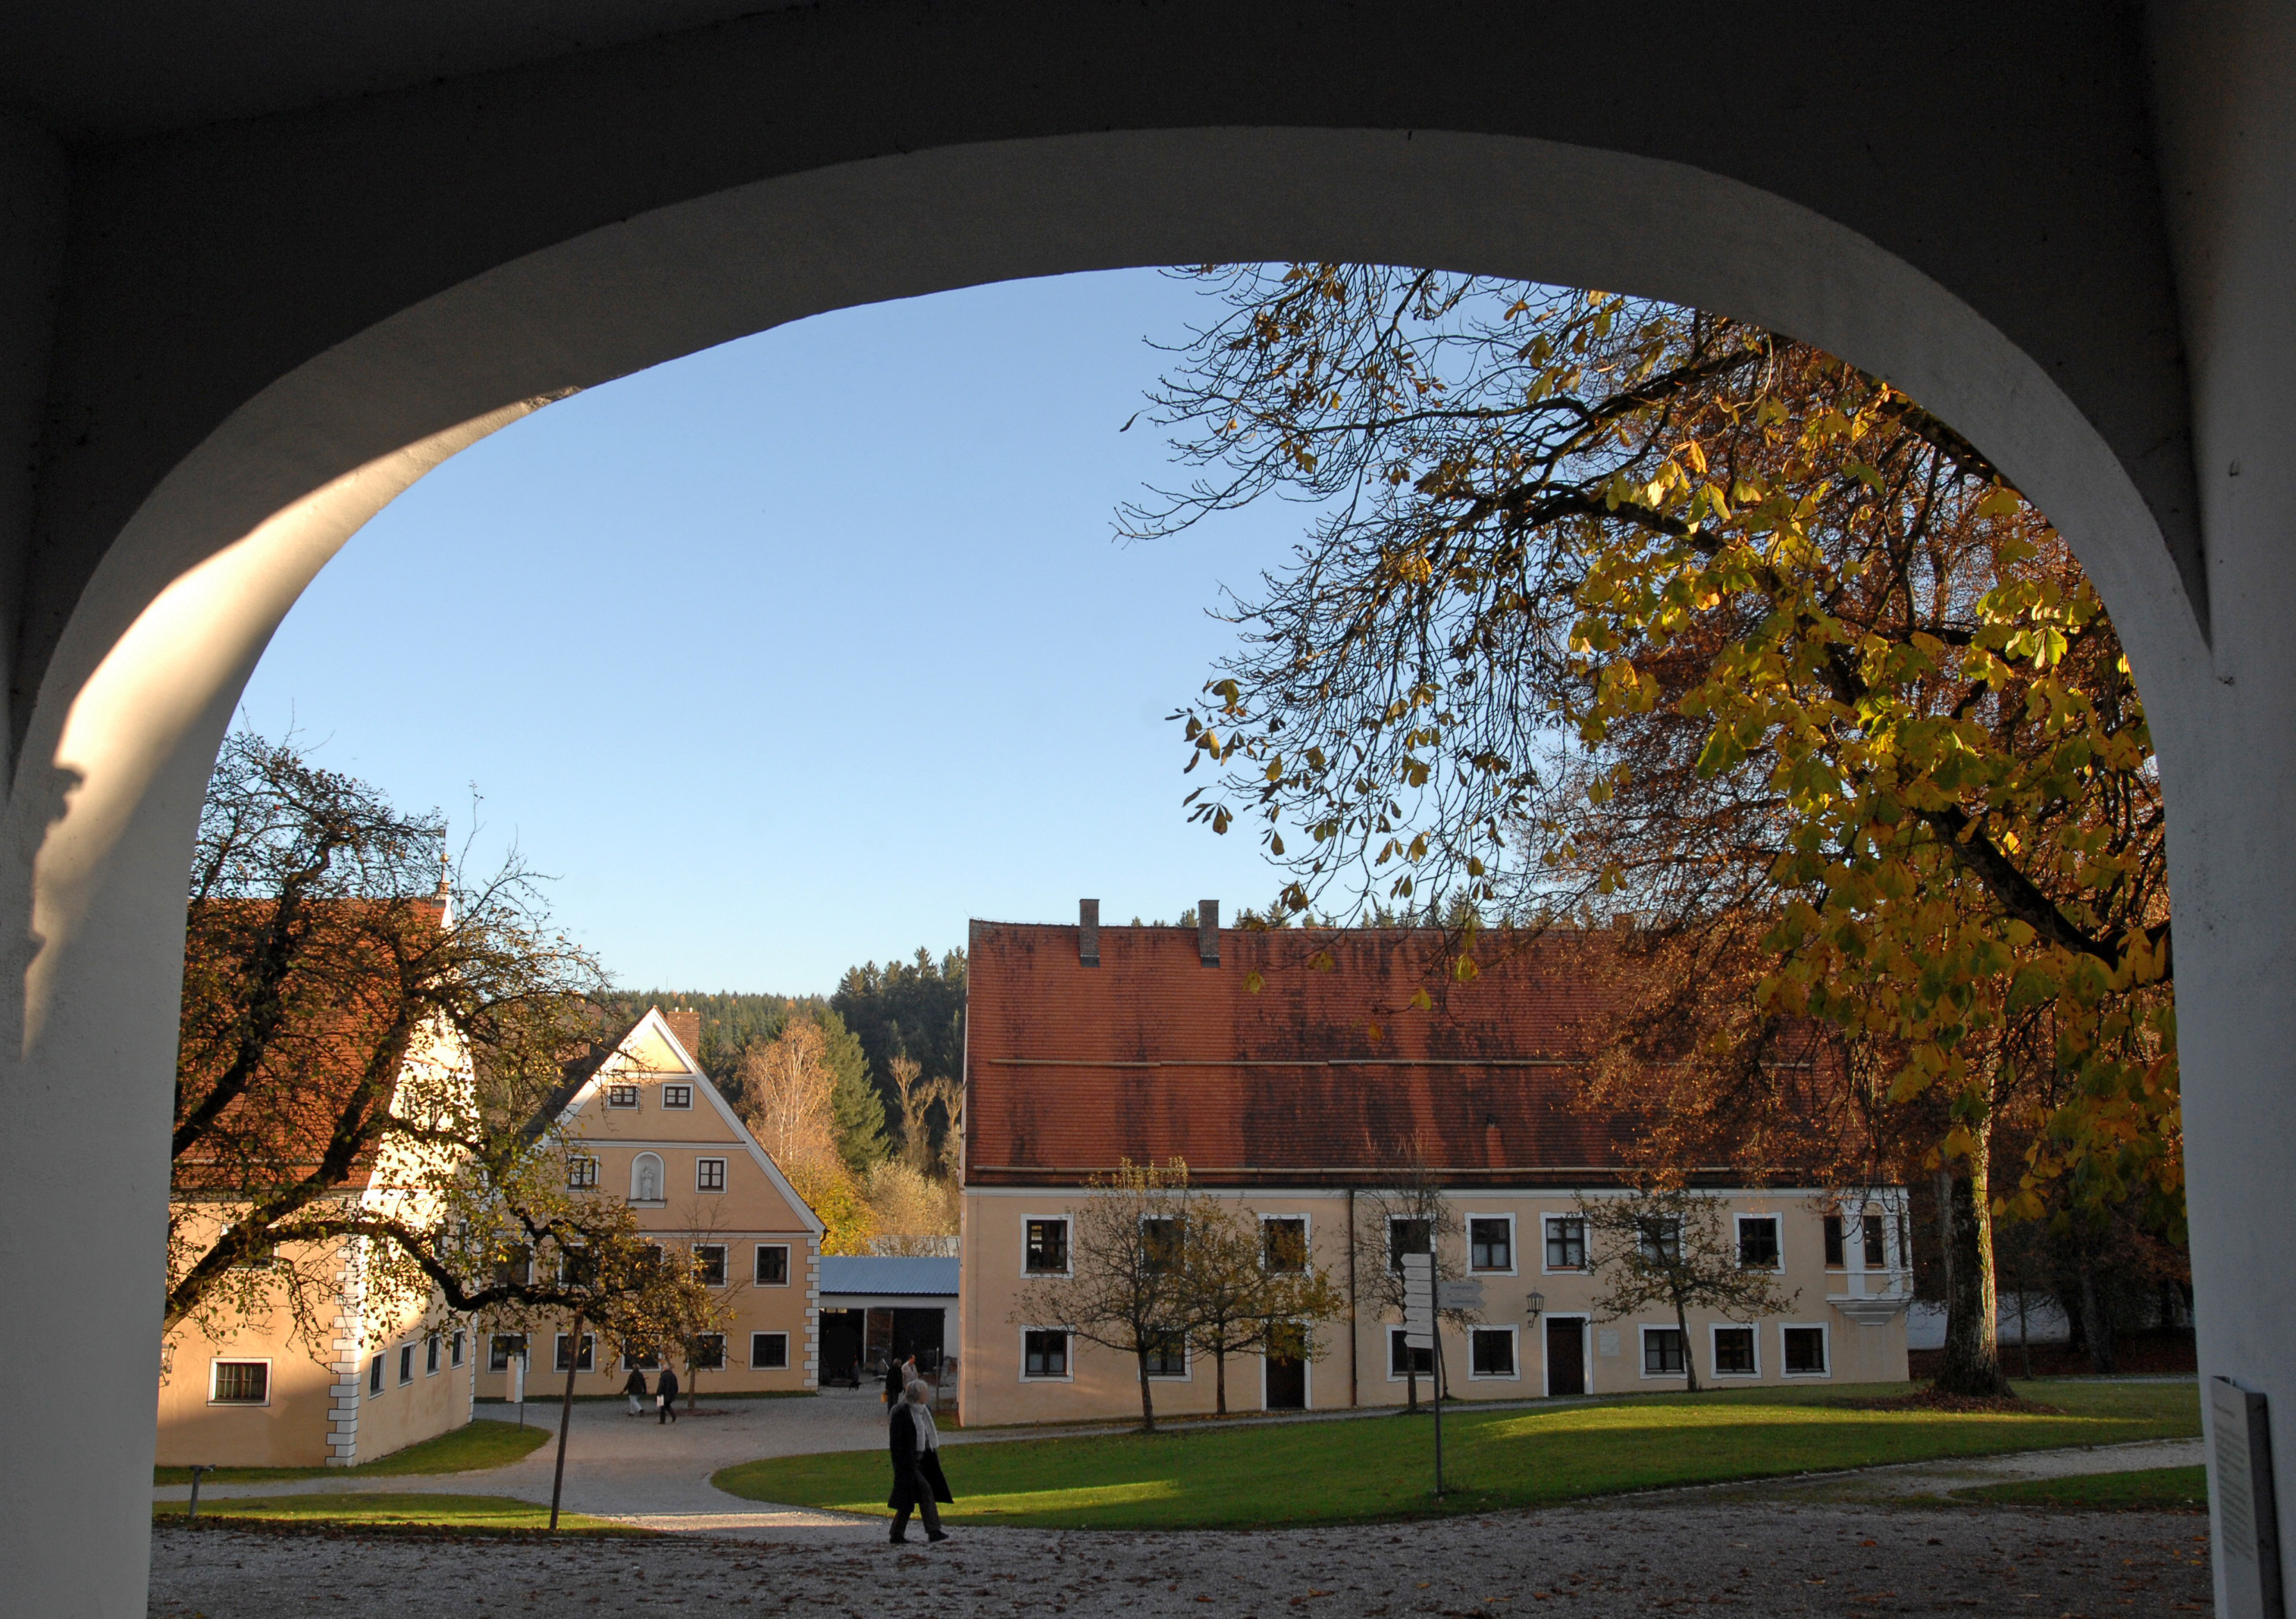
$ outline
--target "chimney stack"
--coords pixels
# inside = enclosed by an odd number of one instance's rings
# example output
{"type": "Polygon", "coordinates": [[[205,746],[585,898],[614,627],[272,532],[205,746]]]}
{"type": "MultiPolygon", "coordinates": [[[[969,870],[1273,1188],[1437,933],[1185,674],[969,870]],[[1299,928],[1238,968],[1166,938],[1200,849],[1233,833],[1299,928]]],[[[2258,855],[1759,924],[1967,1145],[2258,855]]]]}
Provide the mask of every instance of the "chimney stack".
{"type": "Polygon", "coordinates": [[[1201,964],[1208,967],[1219,966],[1219,901],[1216,899],[1201,900],[1197,911],[1200,955],[1201,964]]]}
{"type": "Polygon", "coordinates": [[[1079,900],[1078,946],[1080,964],[1088,967],[1097,967],[1100,963],[1099,943],[1099,900],[1088,898],[1079,900]]]}

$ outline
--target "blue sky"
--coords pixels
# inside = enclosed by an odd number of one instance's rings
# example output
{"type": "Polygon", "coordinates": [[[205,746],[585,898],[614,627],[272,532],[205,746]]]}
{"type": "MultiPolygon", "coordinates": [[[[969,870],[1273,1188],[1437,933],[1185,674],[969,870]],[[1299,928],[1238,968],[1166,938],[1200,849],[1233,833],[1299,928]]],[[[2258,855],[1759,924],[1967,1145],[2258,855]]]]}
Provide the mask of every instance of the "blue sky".
{"type": "Polygon", "coordinates": [[[1079,895],[1099,896],[1111,920],[1173,918],[1201,895],[1263,904],[1277,885],[1240,827],[1223,838],[1184,822],[1179,731],[1162,717],[1196,691],[1235,631],[1206,617],[1224,583],[1244,590],[1296,540],[1308,514],[1273,502],[1174,540],[1126,547],[1111,537],[1114,506],[1168,471],[1164,439],[1144,422],[1119,434],[1164,362],[1143,339],[1172,339],[1213,311],[1195,289],[1144,270],[1017,282],[835,313],[692,356],[554,405],[445,463],[356,536],[282,626],[243,699],[243,721],[275,738],[292,724],[320,759],[469,831],[476,785],[482,861],[513,841],[547,873],[559,915],[628,986],[827,992],[848,965],[962,944],[967,919],[1070,920],[1079,895]]]}

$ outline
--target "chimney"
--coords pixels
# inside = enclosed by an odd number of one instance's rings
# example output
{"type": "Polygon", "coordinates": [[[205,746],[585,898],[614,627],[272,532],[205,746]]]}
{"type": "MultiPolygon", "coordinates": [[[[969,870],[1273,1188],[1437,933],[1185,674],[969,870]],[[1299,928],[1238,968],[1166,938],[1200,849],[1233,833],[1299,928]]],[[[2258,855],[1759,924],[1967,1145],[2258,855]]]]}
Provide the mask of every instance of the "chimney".
{"type": "Polygon", "coordinates": [[[1079,900],[1078,948],[1080,963],[1087,967],[1096,967],[1100,964],[1099,944],[1099,900],[1087,898],[1079,900]]]}
{"type": "Polygon", "coordinates": [[[676,1038],[698,1062],[700,1046],[701,1043],[701,1021],[699,1010],[691,1009],[679,1009],[665,1011],[664,1020],[676,1038]]]}
{"type": "Polygon", "coordinates": [[[1219,966],[1219,902],[1216,899],[1200,900],[1197,910],[1200,957],[1203,966],[1215,967],[1219,966]]]}

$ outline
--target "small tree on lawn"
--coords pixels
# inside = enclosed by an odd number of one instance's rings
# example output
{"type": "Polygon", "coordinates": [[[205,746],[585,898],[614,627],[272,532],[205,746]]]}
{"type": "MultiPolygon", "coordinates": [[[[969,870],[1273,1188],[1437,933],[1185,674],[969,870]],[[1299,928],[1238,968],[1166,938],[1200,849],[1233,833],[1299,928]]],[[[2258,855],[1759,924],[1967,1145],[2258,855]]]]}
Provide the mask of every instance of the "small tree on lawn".
{"type": "MultiPolygon", "coordinates": [[[[1379,1319],[1406,1317],[1406,1281],[1402,1261],[1406,1255],[1431,1254],[1434,1260],[1433,1273],[1438,1281],[1460,1278],[1462,1222],[1425,1157],[1416,1147],[1395,1172],[1394,1184],[1368,1191],[1358,1199],[1354,1242],[1360,1293],[1370,1300],[1379,1319]]],[[[1416,1361],[1406,1361],[1407,1411],[1418,1406],[1416,1361]]],[[[1439,1312],[1442,1321],[1459,1327],[1476,1319],[1471,1312],[1439,1312]]]]}
{"type": "Polygon", "coordinates": [[[1145,1432],[1155,1431],[1149,1357],[1185,1337],[1189,1317],[1186,1256],[1194,1214],[1185,1163],[1177,1157],[1166,1165],[1122,1163],[1112,1174],[1091,1178],[1088,1196],[1071,1220],[1070,1276],[1029,1281],[1012,1320],[1016,1324],[1061,1327],[1076,1338],[1135,1357],[1145,1432]]]}
{"type": "Polygon", "coordinates": [[[1685,1188],[1660,1187],[1640,1190],[1624,1198],[1575,1199],[1588,1232],[1588,1271],[1602,1288],[1592,1305],[1598,1320],[1616,1321],[1655,1303],[1672,1308],[1680,1334],[1688,1392],[1700,1392],[1687,1319],[1691,1309],[1711,1309],[1732,1321],[1746,1322],[1788,1310],[1800,1294],[1781,1292],[1775,1270],[1742,1265],[1722,1199],[1685,1188]]]}
{"type": "Polygon", "coordinates": [[[1327,1352],[1306,1325],[1343,1313],[1346,1296],[1314,1263],[1294,1225],[1265,1222],[1248,1206],[1197,1199],[1191,1212],[1185,1256],[1187,1337],[1198,1352],[1212,1356],[1216,1370],[1216,1412],[1226,1415],[1225,1361],[1231,1354],[1264,1353],[1275,1350],[1318,1360],[1327,1352]]]}

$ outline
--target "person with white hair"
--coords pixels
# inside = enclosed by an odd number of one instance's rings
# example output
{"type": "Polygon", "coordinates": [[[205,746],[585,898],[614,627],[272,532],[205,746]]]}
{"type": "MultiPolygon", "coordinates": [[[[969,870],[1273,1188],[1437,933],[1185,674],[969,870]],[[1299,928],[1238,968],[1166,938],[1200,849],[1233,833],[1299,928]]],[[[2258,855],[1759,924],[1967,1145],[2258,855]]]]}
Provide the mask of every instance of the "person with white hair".
{"type": "Polygon", "coordinates": [[[894,1481],[889,1504],[894,1513],[890,1539],[892,1544],[906,1544],[906,1530],[912,1512],[921,1509],[929,1541],[937,1543],[949,1538],[941,1528],[937,1503],[954,1501],[939,1461],[937,1432],[931,1411],[931,1390],[922,1379],[908,1382],[890,1419],[890,1443],[894,1481]]]}

